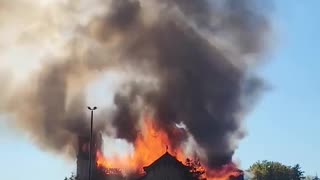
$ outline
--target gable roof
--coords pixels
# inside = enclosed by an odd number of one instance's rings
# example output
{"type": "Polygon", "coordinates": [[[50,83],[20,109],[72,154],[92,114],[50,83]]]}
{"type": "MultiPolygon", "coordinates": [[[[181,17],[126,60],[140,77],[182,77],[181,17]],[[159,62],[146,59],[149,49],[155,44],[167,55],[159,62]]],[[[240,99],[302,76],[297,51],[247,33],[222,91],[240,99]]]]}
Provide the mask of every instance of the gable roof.
{"type": "Polygon", "coordinates": [[[150,165],[143,168],[146,173],[147,173],[156,167],[159,166],[167,164],[170,164],[175,165],[185,170],[188,170],[187,166],[183,165],[182,162],[178,161],[175,157],[170,154],[171,153],[166,152],[166,153],[161,156],[161,157],[156,160],[151,164],[150,165]]]}

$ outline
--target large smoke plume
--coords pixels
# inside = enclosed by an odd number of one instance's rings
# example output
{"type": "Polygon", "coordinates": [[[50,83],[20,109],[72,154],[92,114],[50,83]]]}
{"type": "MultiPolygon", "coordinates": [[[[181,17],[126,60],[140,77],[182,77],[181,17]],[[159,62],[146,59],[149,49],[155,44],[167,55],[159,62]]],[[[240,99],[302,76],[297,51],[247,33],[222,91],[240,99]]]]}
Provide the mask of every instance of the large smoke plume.
{"type": "MultiPolygon", "coordinates": [[[[187,136],[192,136],[205,153],[209,167],[217,167],[230,162],[236,147],[236,142],[242,138],[244,134],[241,124],[245,114],[263,87],[263,82],[252,72],[265,50],[270,29],[266,11],[261,10],[262,5],[252,0],[104,0],[87,1],[81,0],[76,2],[63,1],[41,6],[31,4],[29,9],[45,9],[25,18],[38,22],[32,29],[22,33],[14,43],[26,47],[32,46],[36,53],[49,51],[43,47],[44,39],[63,49],[54,48],[40,58],[41,64],[36,70],[30,71],[31,76],[15,85],[3,87],[11,90],[3,92],[1,111],[13,115],[15,125],[26,132],[41,148],[74,154],[78,135],[87,133],[89,124],[86,109],[86,88],[90,80],[99,78],[105,72],[111,71],[124,75],[120,85],[115,93],[113,106],[100,111],[95,129],[117,138],[121,138],[133,143],[139,132],[141,117],[146,114],[153,116],[159,128],[166,130],[169,134],[174,132],[178,124],[185,124],[186,134],[180,137],[173,138],[171,146],[179,146],[187,136]]],[[[9,27],[14,25],[5,23],[7,19],[13,21],[10,13],[20,13],[19,8],[23,0],[9,2],[0,0],[0,4],[14,11],[4,15],[0,22],[9,27]]],[[[5,51],[4,43],[0,43],[0,47],[5,51]]],[[[22,57],[21,61],[31,61],[22,57]]],[[[19,21],[24,18],[22,12],[19,21]]]]}

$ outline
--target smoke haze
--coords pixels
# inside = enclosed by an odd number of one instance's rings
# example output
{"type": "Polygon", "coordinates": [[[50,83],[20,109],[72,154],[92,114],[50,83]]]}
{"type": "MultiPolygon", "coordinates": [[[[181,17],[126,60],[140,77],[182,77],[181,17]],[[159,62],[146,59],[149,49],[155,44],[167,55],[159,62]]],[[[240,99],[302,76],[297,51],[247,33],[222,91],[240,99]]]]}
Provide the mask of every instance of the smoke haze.
{"type": "Polygon", "coordinates": [[[266,50],[270,31],[270,26],[266,11],[260,11],[260,6],[255,0],[213,0],[133,0],[55,1],[43,1],[43,3],[31,3],[25,0],[16,0],[12,1],[0,0],[0,5],[5,11],[0,10],[0,25],[4,27],[0,32],[0,54],[1,62],[0,69],[12,69],[14,82],[11,86],[2,85],[1,111],[13,115],[15,127],[28,134],[37,145],[45,150],[75,155],[77,136],[88,132],[89,124],[86,109],[86,89],[90,81],[99,79],[104,73],[112,71],[120,76],[115,92],[104,92],[113,94],[113,104],[100,110],[96,117],[95,130],[104,132],[108,136],[134,142],[141,128],[141,120],[145,114],[153,116],[159,128],[164,129],[169,135],[175,132],[176,124],[185,124],[186,131],[172,139],[172,147],[179,146],[191,135],[198,145],[205,151],[207,164],[212,167],[218,167],[231,161],[238,141],[244,136],[242,125],[244,116],[258,96],[264,85],[263,81],[252,72],[266,50]],[[5,91],[9,88],[14,90],[5,91]]]}

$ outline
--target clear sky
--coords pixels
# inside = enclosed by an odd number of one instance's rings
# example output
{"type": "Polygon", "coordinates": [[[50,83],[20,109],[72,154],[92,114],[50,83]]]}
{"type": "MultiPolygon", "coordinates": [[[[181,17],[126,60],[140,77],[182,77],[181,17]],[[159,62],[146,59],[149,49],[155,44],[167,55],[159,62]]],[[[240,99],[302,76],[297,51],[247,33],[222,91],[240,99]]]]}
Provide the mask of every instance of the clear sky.
{"type": "Polygon", "coordinates": [[[272,90],[266,93],[254,111],[247,119],[247,128],[249,134],[240,144],[237,154],[241,161],[243,166],[247,167],[258,159],[263,159],[279,161],[289,165],[293,165],[298,162],[307,173],[315,175],[316,171],[320,175],[320,142],[319,137],[320,121],[320,65],[319,61],[320,53],[320,24],[318,7],[320,7],[320,1],[316,0],[308,0],[304,1],[292,0],[278,0],[276,4],[277,11],[275,17],[280,30],[277,35],[280,42],[269,63],[260,72],[272,86],[272,90]]]}
{"type": "MultiPolygon", "coordinates": [[[[320,0],[277,0],[275,5],[276,11],[274,16],[277,28],[277,43],[275,43],[275,50],[265,66],[258,71],[267,81],[272,87],[271,91],[266,92],[254,111],[250,114],[246,120],[248,135],[240,144],[235,157],[240,160],[242,168],[247,168],[253,163],[258,160],[272,160],[281,162],[289,165],[293,165],[299,163],[306,172],[310,175],[320,174],[320,142],[319,138],[320,120],[320,75],[320,63],[318,59],[320,56],[320,28],[319,15],[320,0]]],[[[75,170],[75,164],[72,162],[67,162],[60,156],[44,152],[31,144],[26,137],[18,134],[13,134],[0,120],[0,179],[23,180],[43,180],[43,176],[47,180],[61,180],[75,170]]]]}

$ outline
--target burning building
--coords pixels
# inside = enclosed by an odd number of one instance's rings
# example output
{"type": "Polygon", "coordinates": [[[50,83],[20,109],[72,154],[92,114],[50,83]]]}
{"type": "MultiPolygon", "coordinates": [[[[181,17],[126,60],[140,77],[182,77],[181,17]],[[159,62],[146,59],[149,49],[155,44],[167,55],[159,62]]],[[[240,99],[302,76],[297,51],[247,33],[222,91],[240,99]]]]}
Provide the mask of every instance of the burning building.
{"type": "Polygon", "coordinates": [[[96,164],[95,166],[97,159],[96,153],[100,148],[101,150],[101,144],[100,142],[102,141],[100,133],[94,133],[93,135],[92,150],[91,157],[90,154],[90,137],[88,136],[79,136],[78,140],[78,144],[77,163],[77,174],[78,180],[87,180],[89,179],[89,175],[90,157],[91,159],[91,166],[92,177],[96,175],[98,170],[96,164]]]}
{"type": "MultiPolygon", "coordinates": [[[[78,145],[77,164],[77,176],[79,179],[80,180],[85,180],[89,179],[89,161],[90,157],[89,153],[90,147],[90,137],[79,137],[78,145]]],[[[95,155],[91,157],[92,162],[94,162],[95,164],[96,159],[95,155]]]]}
{"type": "MultiPolygon", "coordinates": [[[[206,168],[200,164],[200,160],[196,161],[186,158],[181,149],[172,149],[167,146],[165,154],[161,146],[165,143],[170,143],[170,140],[165,131],[156,130],[150,121],[146,121],[147,128],[142,133],[143,137],[137,140],[136,145],[137,150],[133,157],[128,157],[120,159],[109,159],[104,156],[102,152],[102,138],[100,133],[94,133],[93,141],[92,162],[92,180],[122,180],[126,179],[135,180],[161,180],[163,179],[182,180],[243,180],[243,173],[232,164],[230,164],[220,169],[213,171],[206,172],[206,168]],[[168,150],[174,151],[175,155],[170,154],[168,150]]],[[[77,160],[77,174],[78,180],[88,180],[89,156],[89,137],[79,137],[79,146],[77,160]]]]}
{"type": "MultiPolygon", "coordinates": [[[[101,151],[101,141],[102,143],[101,134],[96,132],[93,136],[92,150],[91,159],[91,176],[93,180],[122,180],[123,178],[122,171],[121,173],[120,169],[108,167],[103,167],[98,165],[97,159],[99,155],[98,153],[101,151]]],[[[90,137],[86,136],[80,136],[78,142],[77,166],[77,171],[76,176],[78,179],[76,180],[88,180],[89,178],[89,170],[90,148],[90,137]]]]}
{"type": "MultiPolygon", "coordinates": [[[[184,164],[176,159],[176,157],[172,156],[170,153],[166,152],[166,153],[156,160],[151,164],[150,165],[143,168],[146,174],[142,176],[139,180],[194,180],[206,180],[207,178],[201,173],[205,173],[205,172],[198,169],[194,169],[195,167],[191,167],[184,164]]],[[[244,180],[243,174],[241,170],[237,169],[233,170],[238,172],[233,172],[233,174],[228,177],[226,176],[221,179],[226,180],[244,180]]],[[[203,168],[201,167],[197,167],[198,168],[203,168]]],[[[216,179],[220,179],[222,178],[218,178],[216,179]]]]}
{"type": "Polygon", "coordinates": [[[166,153],[156,160],[151,164],[150,165],[143,168],[146,174],[138,180],[161,180],[165,179],[170,180],[198,180],[193,177],[193,176],[188,167],[184,165],[174,157],[170,154],[167,151],[166,153]]]}
{"type": "MultiPolygon", "coordinates": [[[[6,65],[2,70],[12,65],[18,66],[22,62],[32,62],[27,75],[17,82],[11,83],[11,75],[0,85],[2,89],[0,111],[8,114],[13,119],[10,123],[27,134],[33,142],[43,150],[62,154],[74,159],[78,158],[78,173],[84,180],[88,175],[85,170],[88,165],[88,138],[77,138],[89,133],[90,125],[85,106],[93,103],[99,106],[99,110],[95,116],[94,132],[101,132],[103,136],[111,139],[124,141],[129,149],[123,157],[106,157],[98,143],[92,158],[97,158],[97,167],[104,167],[106,174],[117,174],[117,167],[126,172],[135,172],[142,167],[152,163],[164,154],[165,145],[169,146],[169,152],[179,161],[183,162],[188,157],[199,157],[208,175],[208,179],[216,179],[228,177],[229,173],[236,168],[232,161],[239,142],[245,135],[243,121],[264,88],[264,82],[255,72],[255,68],[261,61],[269,41],[271,29],[268,16],[267,1],[245,0],[77,0],[52,0],[45,3],[31,3],[27,0],[20,0],[1,4],[9,12],[18,14],[0,16],[0,23],[7,22],[5,30],[0,32],[8,43],[2,43],[0,54],[6,65]],[[105,88],[101,93],[91,93],[92,84],[99,82],[98,90],[105,88]],[[15,60],[25,56],[16,56],[25,53],[29,55],[26,59],[15,60]],[[23,30],[17,32],[17,24],[22,24],[23,30]],[[96,102],[87,102],[92,98],[96,102]],[[26,20],[25,24],[19,22],[26,20]]],[[[116,146],[110,142],[105,147],[116,146]]],[[[16,69],[22,70],[24,66],[20,66],[16,69]]]]}

